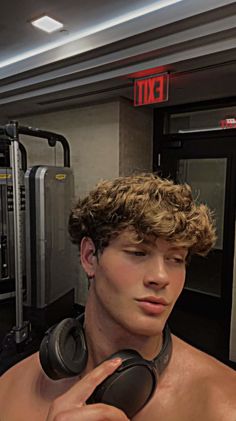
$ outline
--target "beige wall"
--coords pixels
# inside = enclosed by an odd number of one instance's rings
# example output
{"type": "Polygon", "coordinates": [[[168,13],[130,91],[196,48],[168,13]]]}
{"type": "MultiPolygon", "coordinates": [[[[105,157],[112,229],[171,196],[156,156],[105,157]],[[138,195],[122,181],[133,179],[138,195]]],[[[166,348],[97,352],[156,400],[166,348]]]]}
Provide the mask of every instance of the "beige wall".
{"type": "Polygon", "coordinates": [[[119,137],[119,174],[120,176],[133,174],[133,172],[152,171],[153,141],[153,114],[152,109],[140,107],[135,108],[131,102],[125,100],[121,100],[120,103],[119,137]]]}
{"type": "MultiPolygon", "coordinates": [[[[56,132],[65,136],[70,144],[71,160],[71,166],[73,170],[75,179],[75,195],[85,195],[94,185],[99,178],[109,178],[116,177],[119,172],[119,102],[110,103],[90,106],[81,108],[25,117],[20,120],[20,124],[39,128],[56,132]]],[[[33,138],[22,136],[22,142],[26,147],[28,153],[29,165],[41,164],[44,165],[62,165],[62,154],[60,145],[56,148],[50,148],[45,141],[36,139],[35,143],[33,138]]]]}
{"type": "MultiPolygon", "coordinates": [[[[112,102],[93,105],[80,108],[24,117],[19,120],[19,124],[57,132],[65,136],[69,142],[71,155],[71,166],[73,170],[75,181],[75,196],[84,196],[101,179],[111,179],[121,175],[127,175],[139,171],[152,170],[152,109],[136,108],[127,100],[118,100],[112,102]]],[[[50,148],[44,140],[22,136],[21,141],[26,146],[28,159],[28,166],[35,165],[62,165],[62,149],[60,145],[55,148],[50,148]]],[[[80,303],[85,303],[87,292],[87,281],[79,265],[76,264],[79,280],[76,300],[80,303]]]]}

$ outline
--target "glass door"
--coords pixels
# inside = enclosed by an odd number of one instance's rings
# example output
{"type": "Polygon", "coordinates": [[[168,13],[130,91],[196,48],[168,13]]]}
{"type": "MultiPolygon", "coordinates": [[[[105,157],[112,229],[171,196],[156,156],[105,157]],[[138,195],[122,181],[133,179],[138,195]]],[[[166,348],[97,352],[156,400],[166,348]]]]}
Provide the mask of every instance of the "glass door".
{"type": "Polygon", "coordinates": [[[174,141],[171,135],[163,137],[160,153],[161,159],[161,175],[182,183],[186,182],[192,187],[193,195],[197,202],[206,203],[214,213],[217,232],[217,241],[214,248],[207,257],[193,256],[190,264],[187,269],[186,282],[184,290],[171,317],[170,322],[173,330],[180,336],[199,348],[215,356],[225,362],[229,364],[230,346],[230,334],[232,340],[232,336],[233,270],[235,233],[236,171],[236,139],[205,137],[188,134],[188,135],[175,135],[174,141]]]}
{"type": "Polygon", "coordinates": [[[224,227],[225,205],[226,176],[227,162],[227,158],[194,158],[190,159],[179,159],[177,162],[176,180],[181,183],[187,183],[192,186],[193,195],[196,201],[200,203],[206,203],[213,211],[216,222],[217,236],[217,241],[215,246],[207,258],[199,256],[194,257],[192,263],[188,268],[185,288],[194,291],[218,297],[221,297],[222,284],[221,286],[222,279],[223,235],[224,227]]]}

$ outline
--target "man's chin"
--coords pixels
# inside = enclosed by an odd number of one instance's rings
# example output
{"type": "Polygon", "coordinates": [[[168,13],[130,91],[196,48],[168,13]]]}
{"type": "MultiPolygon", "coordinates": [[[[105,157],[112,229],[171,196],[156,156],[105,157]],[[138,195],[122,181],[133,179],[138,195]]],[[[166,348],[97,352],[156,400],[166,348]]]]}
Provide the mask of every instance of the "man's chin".
{"type": "Polygon", "coordinates": [[[165,324],[166,323],[161,322],[161,321],[149,323],[148,322],[140,324],[139,325],[138,320],[135,324],[129,327],[129,331],[132,335],[137,336],[152,337],[161,335],[163,331],[165,324]]]}

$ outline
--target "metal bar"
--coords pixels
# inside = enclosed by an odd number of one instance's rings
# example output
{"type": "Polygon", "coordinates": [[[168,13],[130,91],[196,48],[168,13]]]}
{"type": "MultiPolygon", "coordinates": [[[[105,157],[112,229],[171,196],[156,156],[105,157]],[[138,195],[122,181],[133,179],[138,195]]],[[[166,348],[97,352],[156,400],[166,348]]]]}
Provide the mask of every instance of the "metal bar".
{"type": "Polygon", "coordinates": [[[12,140],[11,147],[12,176],[13,190],[13,205],[14,213],[13,211],[14,225],[14,241],[15,275],[16,302],[16,329],[21,329],[23,326],[23,294],[22,271],[22,243],[21,239],[22,235],[22,225],[20,207],[20,196],[19,159],[19,146],[17,130],[17,124],[15,124],[14,129],[14,136],[12,140]]]}
{"type": "Polygon", "coordinates": [[[56,143],[56,142],[60,142],[62,145],[64,157],[64,167],[70,167],[70,151],[69,144],[67,140],[63,135],[56,133],[31,127],[29,126],[18,126],[18,123],[16,121],[12,121],[4,127],[4,132],[7,137],[11,139],[14,138],[14,127],[17,127],[17,135],[21,134],[31,136],[38,138],[46,139],[48,141],[48,145],[51,147],[55,147],[56,143]]]}
{"type": "Polygon", "coordinates": [[[48,141],[49,146],[54,147],[56,143],[56,142],[60,142],[62,144],[64,156],[64,167],[70,167],[70,152],[69,145],[67,140],[63,135],[48,131],[36,128],[23,126],[19,126],[18,129],[18,133],[21,134],[27,135],[39,138],[47,139],[48,141]]]}

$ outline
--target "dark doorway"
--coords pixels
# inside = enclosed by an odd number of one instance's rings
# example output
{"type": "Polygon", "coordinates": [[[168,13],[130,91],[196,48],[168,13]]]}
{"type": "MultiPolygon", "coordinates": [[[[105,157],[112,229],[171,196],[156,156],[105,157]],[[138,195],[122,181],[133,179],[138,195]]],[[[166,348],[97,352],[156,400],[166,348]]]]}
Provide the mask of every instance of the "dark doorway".
{"type": "Polygon", "coordinates": [[[159,124],[158,137],[158,148],[156,143],[154,150],[154,170],[159,172],[163,176],[173,179],[178,182],[186,182],[191,185],[196,202],[204,202],[214,211],[218,238],[214,248],[207,257],[194,256],[187,270],[186,284],[183,292],[170,319],[170,324],[174,333],[193,345],[214,356],[229,365],[236,368],[236,361],[230,361],[230,338],[232,326],[232,297],[234,270],[235,219],[236,197],[236,130],[192,131],[181,133],[164,134],[164,129],[160,131],[160,122],[165,120],[163,110],[161,114],[156,113],[156,125],[159,124]]]}

